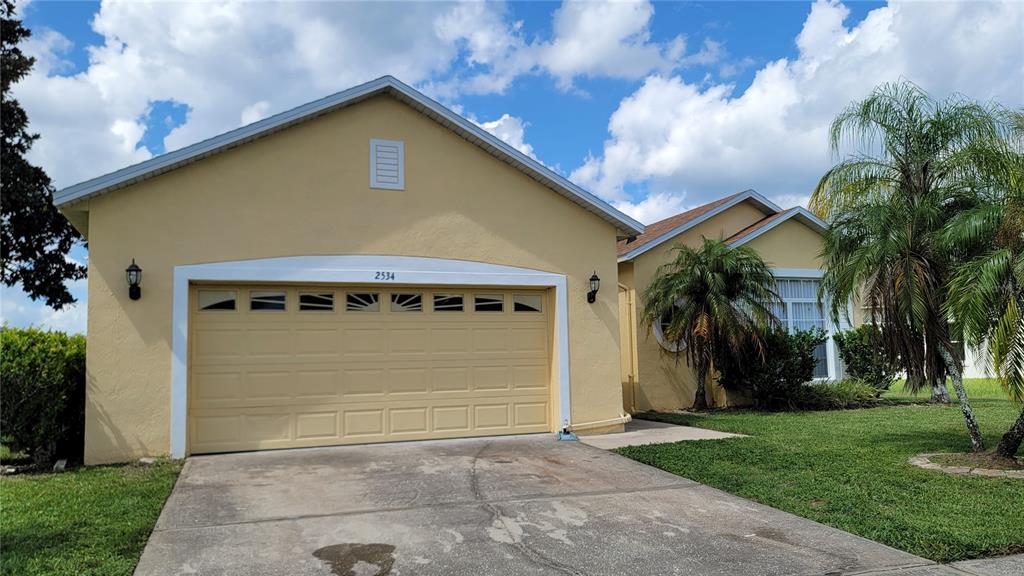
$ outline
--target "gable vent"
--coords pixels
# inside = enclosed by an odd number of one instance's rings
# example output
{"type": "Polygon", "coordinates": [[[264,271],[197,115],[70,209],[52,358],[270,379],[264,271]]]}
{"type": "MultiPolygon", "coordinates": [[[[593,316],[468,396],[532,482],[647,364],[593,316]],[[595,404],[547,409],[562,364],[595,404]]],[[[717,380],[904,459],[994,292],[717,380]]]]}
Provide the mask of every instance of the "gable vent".
{"type": "Polygon", "coordinates": [[[370,188],[404,190],[404,142],[391,140],[370,139],[370,188]]]}

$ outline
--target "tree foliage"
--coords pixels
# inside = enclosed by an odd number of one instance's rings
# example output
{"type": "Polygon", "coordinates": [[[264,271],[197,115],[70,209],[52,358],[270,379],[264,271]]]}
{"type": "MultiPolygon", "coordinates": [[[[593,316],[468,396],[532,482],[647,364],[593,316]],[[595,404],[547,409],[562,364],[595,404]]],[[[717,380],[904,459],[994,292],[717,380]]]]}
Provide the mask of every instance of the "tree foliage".
{"type": "Polygon", "coordinates": [[[983,449],[981,434],[962,383],[962,360],[956,340],[961,327],[953,325],[950,309],[950,282],[969,250],[963,245],[951,245],[946,230],[956,215],[977,211],[986,204],[982,191],[995,184],[990,171],[1004,163],[1005,144],[1014,132],[1013,113],[996,104],[980,104],[956,95],[938,103],[909,81],[879,86],[866,99],[852,104],[833,121],[829,142],[837,158],[844,145],[852,145],[856,151],[840,159],[821,179],[811,197],[811,208],[832,224],[823,244],[826,271],[822,288],[830,294],[836,320],[850,301],[859,300],[868,309],[871,321],[879,326],[883,344],[890,358],[900,357],[912,390],[925,381],[936,387],[951,375],[975,451],[983,449]]]}
{"type": "Polygon", "coordinates": [[[50,179],[43,170],[27,161],[25,157],[38,135],[29,131],[27,114],[11,93],[11,87],[30,72],[35,60],[22,52],[17,45],[31,34],[15,17],[15,5],[9,0],[4,0],[0,9],[0,134],[0,219],[2,223],[0,234],[0,278],[7,287],[19,283],[32,299],[42,298],[50,306],[57,309],[75,301],[64,282],[85,277],[86,269],[65,256],[81,237],[52,204],[53,189],[50,179]]]}
{"type": "MultiPolygon", "coordinates": [[[[962,334],[966,344],[988,354],[995,372],[1010,398],[1024,406],[1024,111],[1006,111],[1006,123],[1010,128],[1006,137],[977,145],[970,150],[978,167],[977,205],[952,216],[940,239],[944,249],[960,263],[955,268],[950,282],[948,308],[962,334]]],[[[996,448],[1001,455],[1009,457],[1017,452],[1024,438],[1024,407],[1020,416],[996,448]]]]}
{"type": "Polygon", "coordinates": [[[649,330],[662,322],[664,338],[675,345],[677,357],[684,356],[697,373],[697,388],[694,406],[698,409],[706,408],[705,384],[716,355],[731,353],[738,354],[752,348],[764,357],[762,335],[766,327],[777,325],[778,321],[771,311],[772,304],[780,300],[775,291],[776,282],[769,268],[756,252],[745,246],[731,248],[723,240],[702,239],[702,244],[697,249],[681,244],[674,247],[672,261],[659,267],[654,279],[643,294],[642,323],[649,330]]]}

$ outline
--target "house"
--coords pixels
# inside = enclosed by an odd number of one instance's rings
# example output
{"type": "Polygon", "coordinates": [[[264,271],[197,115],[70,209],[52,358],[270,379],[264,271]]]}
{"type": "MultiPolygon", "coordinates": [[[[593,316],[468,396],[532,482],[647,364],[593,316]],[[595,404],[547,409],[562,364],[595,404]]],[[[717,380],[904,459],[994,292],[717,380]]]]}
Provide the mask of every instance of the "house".
{"type": "MultiPolygon", "coordinates": [[[[841,369],[832,336],[836,329],[829,317],[827,308],[818,301],[818,286],[822,275],[821,238],[827,224],[803,208],[797,207],[784,210],[753,190],[746,190],[648,225],[644,233],[618,242],[620,340],[625,344],[620,348],[624,407],[631,412],[650,410],[674,410],[691,406],[694,400],[696,377],[672,343],[662,337],[661,326],[656,324],[646,331],[639,319],[643,293],[661,267],[672,260],[672,247],[681,243],[696,247],[703,237],[724,239],[732,246],[749,245],[769,264],[778,280],[778,292],[785,302],[774,312],[789,330],[818,327],[829,333],[829,340],[817,350],[816,378],[838,378],[841,369]]],[[[737,402],[716,386],[706,386],[707,397],[719,406],[737,402]]]]}
{"type": "Polygon", "coordinates": [[[537,432],[596,433],[621,430],[624,420],[620,383],[616,243],[630,237],[643,238],[644,226],[393,77],[385,77],[57,192],[54,203],[89,241],[87,391],[85,461],[92,465],[166,453],[176,458],[201,453],[537,432]]]}

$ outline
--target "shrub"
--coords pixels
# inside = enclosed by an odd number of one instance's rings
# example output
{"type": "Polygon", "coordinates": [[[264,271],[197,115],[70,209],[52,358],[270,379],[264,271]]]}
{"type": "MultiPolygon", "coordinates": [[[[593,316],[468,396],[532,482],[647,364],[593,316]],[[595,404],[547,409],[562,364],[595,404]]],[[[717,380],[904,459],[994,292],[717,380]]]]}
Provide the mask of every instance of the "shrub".
{"type": "Polygon", "coordinates": [[[79,461],[83,451],[85,389],[85,365],[86,341],[84,336],[45,331],[34,328],[21,329],[0,327],[0,425],[5,443],[11,451],[26,453],[40,466],[59,458],[79,461]]]}
{"type": "Polygon", "coordinates": [[[812,379],[816,361],[813,350],[827,339],[826,333],[819,329],[791,334],[781,329],[775,329],[764,335],[763,354],[752,347],[739,355],[716,358],[716,366],[720,375],[719,382],[725,389],[747,395],[756,407],[770,410],[799,408],[803,384],[812,379]]]}
{"type": "Polygon", "coordinates": [[[796,403],[799,408],[809,410],[828,410],[857,408],[871,406],[878,403],[877,390],[874,386],[858,380],[849,379],[840,381],[803,385],[796,403]]]}
{"type": "Polygon", "coordinates": [[[892,357],[886,352],[881,340],[880,330],[874,324],[865,324],[859,327],[839,333],[834,336],[840,356],[850,377],[876,388],[876,397],[883,391],[888,390],[900,371],[898,357],[892,357]]]}

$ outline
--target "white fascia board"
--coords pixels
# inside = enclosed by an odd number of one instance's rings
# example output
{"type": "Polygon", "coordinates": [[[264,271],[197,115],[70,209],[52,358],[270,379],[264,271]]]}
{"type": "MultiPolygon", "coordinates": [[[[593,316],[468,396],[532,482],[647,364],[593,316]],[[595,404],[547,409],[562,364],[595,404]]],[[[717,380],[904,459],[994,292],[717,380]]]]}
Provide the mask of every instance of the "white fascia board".
{"type": "Polygon", "coordinates": [[[54,194],[54,205],[62,206],[126,186],[288,127],[292,125],[359,101],[384,91],[390,90],[422,108],[442,123],[550,188],[610,222],[626,235],[640,235],[645,230],[642,224],[533,159],[522,153],[480,127],[391,76],[385,76],[377,79],[180,149],[93,179],[60,190],[54,194]]]}
{"type": "Polygon", "coordinates": [[[729,201],[702,215],[681,225],[656,239],[633,250],[618,258],[618,262],[628,261],[672,239],[680,234],[745,201],[751,200],[758,204],[761,210],[770,215],[780,213],[783,209],[754,190],[750,189],[739,194],[729,201]]]}
{"type": "Polygon", "coordinates": [[[823,235],[828,229],[828,224],[803,207],[795,207],[788,210],[788,213],[778,218],[769,224],[738,240],[732,243],[731,246],[736,247],[747,243],[766,233],[781,224],[793,218],[800,220],[806,225],[823,235]]]}

